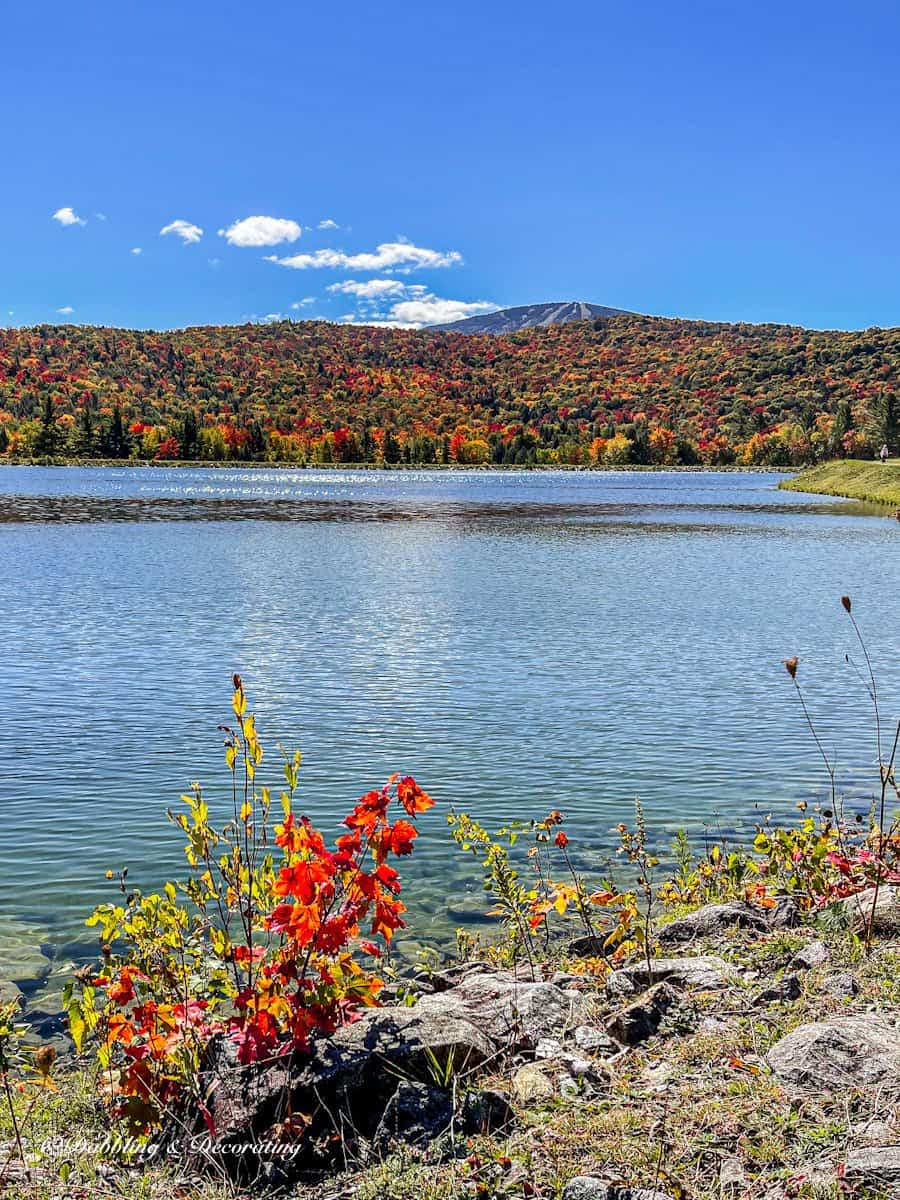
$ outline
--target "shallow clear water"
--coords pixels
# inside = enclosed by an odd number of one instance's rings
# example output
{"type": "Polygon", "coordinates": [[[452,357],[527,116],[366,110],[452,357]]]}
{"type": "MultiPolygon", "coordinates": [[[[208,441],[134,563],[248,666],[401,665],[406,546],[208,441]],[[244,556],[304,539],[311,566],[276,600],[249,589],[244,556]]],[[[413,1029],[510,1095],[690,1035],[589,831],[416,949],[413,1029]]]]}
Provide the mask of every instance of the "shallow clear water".
{"type": "Polygon", "coordinates": [[[779,492],[773,474],[378,472],[242,470],[5,468],[0,473],[0,620],[4,641],[4,765],[0,786],[6,833],[0,852],[0,924],[34,929],[59,956],[79,952],[85,913],[111,890],[103,872],[128,863],[132,880],[148,887],[181,870],[180,841],[164,816],[191,779],[202,779],[211,800],[227,782],[216,725],[230,717],[230,674],[241,671],[273,766],[276,741],[304,748],[302,803],[315,819],[331,829],[355,797],[394,771],[412,772],[437,800],[410,865],[412,931],[423,940],[446,935],[472,886],[472,866],[451,845],[441,816],[453,804],[493,825],[563,809],[573,842],[584,856],[615,846],[608,827],[630,816],[636,794],[661,842],[679,825],[745,830],[765,811],[787,812],[798,799],[824,795],[826,780],[780,660],[798,653],[807,694],[828,746],[837,747],[842,784],[857,804],[870,796],[874,748],[863,688],[843,659],[855,642],[838,598],[849,591],[878,667],[887,712],[899,708],[897,524],[858,505],[779,492]]]}

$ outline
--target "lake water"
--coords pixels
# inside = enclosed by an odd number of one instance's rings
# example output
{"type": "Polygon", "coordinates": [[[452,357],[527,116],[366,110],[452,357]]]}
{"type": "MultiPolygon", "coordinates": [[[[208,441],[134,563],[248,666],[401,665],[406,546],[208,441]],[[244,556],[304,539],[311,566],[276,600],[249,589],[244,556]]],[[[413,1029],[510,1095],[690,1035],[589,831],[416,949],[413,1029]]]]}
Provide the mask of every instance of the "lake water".
{"type": "Polygon", "coordinates": [[[826,780],[781,661],[794,653],[827,746],[836,746],[843,789],[860,805],[872,794],[874,747],[863,689],[843,658],[855,645],[838,597],[849,591],[878,666],[886,711],[898,709],[898,525],[858,505],[777,491],[778,475],[724,473],[375,472],[248,470],[9,468],[0,469],[0,621],[4,642],[4,763],[0,786],[6,833],[0,848],[0,978],[4,927],[19,941],[30,931],[61,961],[89,950],[83,918],[111,889],[103,873],[128,863],[131,880],[148,888],[181,871],[181,842],[164,817],[191,779],[202,779],[211,802],[227,783],[217,724],[230,718],[231,672],[241,671],[273,766],[276,742],[303,747],[302,806],[330,831],[355,797],[396,771],[412,773],[437,798],[411,864],[411,929],[421,941],[446,937],[460,907],[479,905],[471,864],[452,847],[442,816],[452,806],[468,810],[492,826],[559,808],[583,860],[615,846],[609,827],[631,816],[637,794],[661,844],[678,825],[745,830],[764,812],[787,813],[798,799],[824,795],[826,780]]]}

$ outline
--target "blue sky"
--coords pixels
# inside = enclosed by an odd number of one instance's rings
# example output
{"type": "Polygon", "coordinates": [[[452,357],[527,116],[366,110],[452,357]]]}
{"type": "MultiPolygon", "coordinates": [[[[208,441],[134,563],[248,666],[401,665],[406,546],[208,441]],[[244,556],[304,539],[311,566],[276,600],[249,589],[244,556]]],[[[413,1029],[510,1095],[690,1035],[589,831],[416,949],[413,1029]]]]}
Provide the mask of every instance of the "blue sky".
{"type": "Polygon", "coordinates": [[[160,328],[284,316],[422,323],[495,306],[573,298],[663,315],[849,328],[900,324],[900,73],[897,66],[900,14],[892,4],[625,2],[394,4],[215,3],[50,3],[6,7],[0,99],[4,118],[0,203],[0,324],[28,324],[63,320],[160,328]]]}

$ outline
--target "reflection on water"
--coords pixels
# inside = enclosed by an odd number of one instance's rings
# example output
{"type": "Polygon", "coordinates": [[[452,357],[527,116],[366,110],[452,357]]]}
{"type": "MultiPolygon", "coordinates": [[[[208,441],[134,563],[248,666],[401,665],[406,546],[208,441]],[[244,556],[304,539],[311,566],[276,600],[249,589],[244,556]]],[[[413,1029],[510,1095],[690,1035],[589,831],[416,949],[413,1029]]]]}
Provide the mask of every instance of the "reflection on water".
{"type": "Polygon", "coordinates": [[[356,796],[394,771],[413,772],[437,799],[411,864],[413,932],[424,940],[446,933],[480,897],[470,881],[474,861],[455,859],[440,810],[466,807],[491,824],[561,808],[585,862],[615,844],[605,831],[628,814],[638,793],[661,843],[680,824],[746,831],[764,811],[788,812],[797,801],[823,791],[823,779],[780,660],[797,652],[810,702],[852,802],[866,804],[873,760],[860,685],[842,657],[853,647],[837,597],[849,591],[879,665],[886,706],[896,709],[900,678],[896,643],[898,527],[860,506],[779,492],[769,475],[426,472],[11,468],[0,470],[0,621],[3,633],[6,767],[0,786],[10,836],[0,851],[0,916],[39,930],[60,955],[86,953],[82,916],[106,891],[104,870],[129,863],[131,878],[150,887],[180,868],[179,841],[163,817],[191,779],[203,778],[212,803],[223,780],[218,722],[228,717],[231,672],[243,673],[271,759],[276,741],[304,747],[302,798],[311,815],[331,830],[356,796]]]}

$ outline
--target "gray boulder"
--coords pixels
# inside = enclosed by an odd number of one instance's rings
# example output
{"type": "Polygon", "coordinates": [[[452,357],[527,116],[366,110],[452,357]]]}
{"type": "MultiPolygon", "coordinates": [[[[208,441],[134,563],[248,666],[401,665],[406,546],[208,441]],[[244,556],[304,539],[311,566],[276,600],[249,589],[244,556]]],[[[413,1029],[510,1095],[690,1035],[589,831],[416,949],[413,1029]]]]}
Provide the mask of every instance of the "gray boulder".
{"type": "Polygon", "coordinates": [[[687,943],[700,939],[719,936],[736,927],[761,932],[768,932],[769,924],[763,911],[744,903],[732,903],[707,905],[662,927],[658,932],[658,941],[665,947],[687,943]]]}
{"type": "Polygon", "coordinates": [[[632,985],[632,990],[642,989],[653,983],[666,981],[676,986],[709,990],[721,989],[737,982],[739,977],[737,971],[722,959],[712,955],[705,956],[652,958],[649,965],[643,961],[619,969],[610,975],[610,981],[614,979],[618,982],[624,980],[632,985]]]}
{"type": "Polygon", "coordinates": [[[841,908],[855,931],[859,933],[867,929],[874,912],[873,933],[888,937],[900,937],[900,889],[888,886],[883,886],[878,889],[877,899],[874,887],[841,900],[841,908]]]}
{"type": "Polygon", "coordinates": [[[900,1092],[900,1030],[880,1016],[862,1014],[845,1016],[800,1026],[776,1043],[768,1053],[768,1064],[784,1083],[809,1091],[836,1091],[876,1085],[891,1092],[900,1092]]]}
{"type": "Polygon", "coordinates": [[[494,1043],[496,1049],[505,1051],[533,1047],[540,1038],[560,1034],[576,1024],[583,1002],[577,993],[565,991],[548,982],[522,980],[507,972],[467,974],[451,991],[422,997],[410,1011],[432,1020],[439,1020],[451,1016],[475,1026],[494,1043]]]}
{"type": "MultiPolygon", "coordinates": [[[[234,1043],[219,1038],[209,1048],[204,1073],[208,1110],[215,1132],[212,1151],[232,1177],[243,1179],[265,1170],[268,1165],[252,1155],[230,1149],[250,1141],[270,1141],[287,1111],[309,1116],[309,1127],[291,1168],[326,1165],[337,1151],[334,1136],[351,1130],[365,1141],[387,1136],[386,1129],[402,1126],[416,1101],[412,1092],[397,1096],[399,1078],[411,1084],[422,1084],[434,1091],[435,1064],[466,1074],[495,1055],[495,1044],[475,1025],[453,1012],[424,1012],[418,1004],[410,1008],[376,1009],[311,1045],[310,1052],[287,1055],[264,1064],[238,1065],[234,1043]],[[383,1116],[390,1111],[387,1126],[382,1126],[383,1116]]],[[[163,1147],[180,1144],[190,1164],[191,1148],[182,1144],[189,1132],[174,1121],[163,1140],[163,1147]]],[[[429,1094],[427,1123],[441,1121],[444,1110],[439,1097],[429,1094]]],[[[414,1128],[411,1137],[417,1138],[425,1126],[414,1128]]]]}

